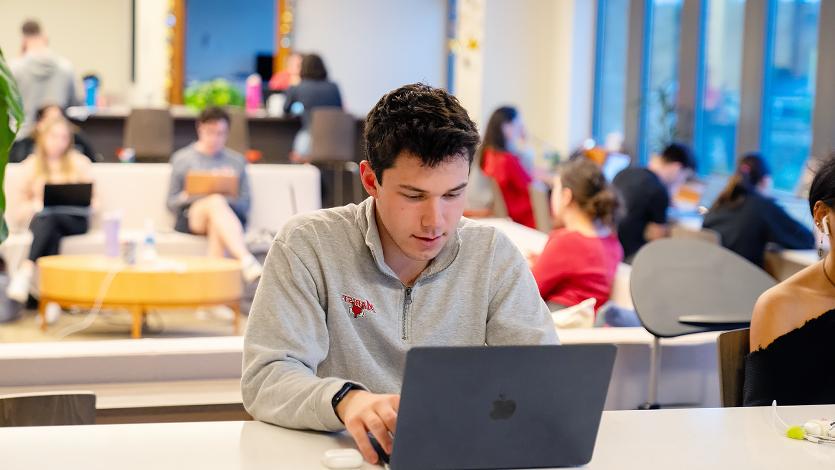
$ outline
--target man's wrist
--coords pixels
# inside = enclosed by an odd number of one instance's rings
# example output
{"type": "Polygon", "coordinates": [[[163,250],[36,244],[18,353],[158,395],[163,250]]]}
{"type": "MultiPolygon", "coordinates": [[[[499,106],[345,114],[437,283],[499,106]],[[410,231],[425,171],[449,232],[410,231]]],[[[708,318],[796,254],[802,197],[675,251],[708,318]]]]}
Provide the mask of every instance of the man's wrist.
{"type": "Polygon", "coordinates": [[[345,408],[350,396],[355,394],[353,392],[365,390],[364,388],[357,384],[350,382],[346,382],[343,386],[333,397],[331,403],[335,413],[340,421],[343,421],[339,411],[345,408]]]}

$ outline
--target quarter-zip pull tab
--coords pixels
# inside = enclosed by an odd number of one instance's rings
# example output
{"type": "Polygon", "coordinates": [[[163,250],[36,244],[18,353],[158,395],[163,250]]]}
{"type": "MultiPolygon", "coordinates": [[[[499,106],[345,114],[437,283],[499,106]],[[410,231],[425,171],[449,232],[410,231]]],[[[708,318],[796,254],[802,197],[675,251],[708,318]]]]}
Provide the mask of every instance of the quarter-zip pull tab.
{"type": "Polygon", "coordinates": [[[409,307],[412,302],[411,294],[412,292],[412,287],[405,287],[405,295],[402,316],[402,340],[408,340],[407,327],[408,313],[409,307]]]}

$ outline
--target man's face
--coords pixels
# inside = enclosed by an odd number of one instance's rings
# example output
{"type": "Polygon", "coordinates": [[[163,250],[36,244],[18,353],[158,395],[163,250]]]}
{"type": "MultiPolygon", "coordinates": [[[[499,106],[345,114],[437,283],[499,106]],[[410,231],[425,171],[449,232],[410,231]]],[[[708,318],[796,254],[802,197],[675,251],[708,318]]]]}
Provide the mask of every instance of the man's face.
{"type": "Polygon", "coordinates": [[[692,175],[692,170],[686,168],[679,163],[669,163],[670,168],[668,170],[669,174],[668,181],[668,186],[673,189],[679,189],[692,175]]]}
{"type": "Polygon", "coordinates": [[[375,198],[378,220],[383,227],[379,227],[382,239],[388,238],[393,242],[396,254],[404,256],[413,261],[428,261],[436,257],[450,238],[454,238],[457,226],[465,207],[465,191],[468,180],[469,164],[465,157],[453,157],[433,168],[423,166],[419,158],[404,152],[397,157],[394,166],[383,171],[382,185],[377,179],[367,161],[361,165],[362,181],[367,191],[375,198]]]}
{"type": "Polygon", "coordinates": [[[675,162],[669,162],[665,160],[660,155],[656,155],[651,158],[650,165],[651,169],[657,174],[665,186],[673,192],[684,183],[691,174],[691,170],[684,167],[681,163],[675,162]]]}
{"type": "Polygon", "coordinates": [[[212,155],[218,153],[225,147],[228,135],[228,123],[223,119],[218,119],[197,124],[198,141],[204,151],[212,155]]]}

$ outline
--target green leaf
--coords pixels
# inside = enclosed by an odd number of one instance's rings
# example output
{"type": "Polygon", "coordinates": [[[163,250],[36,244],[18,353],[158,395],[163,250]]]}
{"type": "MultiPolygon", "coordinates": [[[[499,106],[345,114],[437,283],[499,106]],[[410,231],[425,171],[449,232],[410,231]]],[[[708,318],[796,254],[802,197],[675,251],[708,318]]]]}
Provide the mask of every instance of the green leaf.
{"type": "Polygon", "coordinates": [[[23,108],[17,85],[0,48],[0,244],[8,237],[8,229],[4,216],[6,205],[4,187],[5,170],[11,146],[23,120],[23,108]]]}
{"type": "Polygon", "coordinates": [[[195,82],[189,85],[185,91],[184,98],[185,104],[190,107],[201,110],[209,106],[226,106],[228,105],[242,107],[244,104],[244,96],[241,91],[225,79],[216,79],[204,82],[195,82]]]}

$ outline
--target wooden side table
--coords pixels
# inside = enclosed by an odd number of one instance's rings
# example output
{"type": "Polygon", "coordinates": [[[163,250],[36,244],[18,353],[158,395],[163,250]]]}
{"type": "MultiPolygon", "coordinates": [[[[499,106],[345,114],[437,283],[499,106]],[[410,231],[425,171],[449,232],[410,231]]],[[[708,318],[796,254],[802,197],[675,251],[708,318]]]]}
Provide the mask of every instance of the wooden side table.
{"type": "Polygon", "coordinates": [[[234,311],[234,333],[238,335],[240,324],[240,301],[243,289],[239,262],[225,258],[187,257],[161,258],[153,262],[127,265],[121,259],[95,255],[58,255],[39,258],[38,263],[40,281],[40,295],[39,312],[42,322],[42,329],[46,330],[45,307],[48,302],[55,302],[63,307],[76,306],[91,309],[99,300],[102,308],[124,308],[130,310],[132,317],[131,338],[140,338],[143,321],[148,309],[155,308],[189,307],[196,308],[207,306],[226,305],[234,311]]]}

